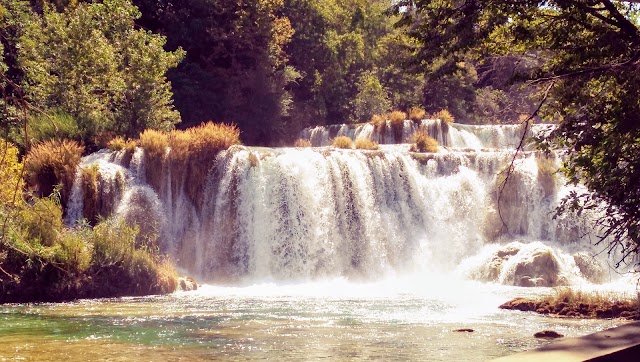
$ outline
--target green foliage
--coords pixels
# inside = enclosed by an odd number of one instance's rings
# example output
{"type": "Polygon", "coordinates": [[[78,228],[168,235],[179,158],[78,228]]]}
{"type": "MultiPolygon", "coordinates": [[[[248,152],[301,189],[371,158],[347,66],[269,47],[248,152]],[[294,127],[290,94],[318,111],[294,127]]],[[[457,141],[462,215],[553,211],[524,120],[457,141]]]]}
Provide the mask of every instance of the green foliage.
{"type": "Polygon", "coordinates": [[[25,205],[19,209],[19,218],[21,226],[26,233],[27,238],[36,245],[51,246],[57,242],[59,233],[63,230],[62,217],[62,208],[57,197],[53,196],[44,198],[36,198],[30,203],[25,205]]]}
{"type": "Polygon", "coordinates": [[[370,72],[366,72],[361,75],[357,86],[359,90],[352,103],[354,119],[358,122],[362,122],[367,120],[374,115],[385,112],[389,109],[391,105],[386,92],[375,75],[370,72]]]}
{"type": "Polygon", "coordinates": [[[12,205],[17,201],[22,201],[21,195],[24,185],[22,174],[23,167],[22,163],[18,161],[18,149],[12,144],[5,140],[0,138],[0,206],[8,205],[12,205]]]}
{"type": "Polygon", "coordinates": [[[140,16],[139,11],[127,0],[106,0],[99,3],[82,3],[63,12],[54,11],[45,4],[42,15],[33,15],[20,39],[19,64],[25,76],[24,86],[28,100],[40,109],[51,109],[68,114],[75,119],[80,132],[87,141],[95,134],[107,130],[130,136],[135,135],[145,128],[169,129],[180,120],[179,115],[173,108],[169,83],[165,80],[165,74],[168,69],[175,67],[183,56],[182,51],[164,52],[164,38],[146,31],[134,28],[134,20],[140,16]]]}
{"type": "MultiPolygon", "coordinates": [[[[67,139],[82,140],[82,135],[77,123],[73,117],[66,113],[53,111],[50,113],[35,113],[29,117],[27,124],[28,126],[27,136],[29,140],[28,144],[34,144],[53,139],[67,139]]],[[[23,142],[23,146],[28,143],[23,142]]],[[[20,135],[23,137],[26,135],[20,135]]]]}

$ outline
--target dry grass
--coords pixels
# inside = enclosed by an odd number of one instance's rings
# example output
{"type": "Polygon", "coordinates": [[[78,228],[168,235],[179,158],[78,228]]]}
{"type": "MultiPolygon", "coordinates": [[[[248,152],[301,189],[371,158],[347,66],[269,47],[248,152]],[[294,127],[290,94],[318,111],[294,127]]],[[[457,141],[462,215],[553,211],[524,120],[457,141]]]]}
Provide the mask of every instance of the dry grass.
{"type": "Polygon", "coordinates": [[[310,140],[306,139],[299,139],[294,142],[294,147],[301,148],[303,148],[312,147],[312,144],[310,140]]]}
{"type": "Polygon", "coordinates": [[[169,142],[167,134],[163,132],[150,129],[143,131],[140,135],[139,142],[140,146],[144,149],[146,155],[151,158],[156,159],[162,159],[164,156],[169,145],[169,142]]]}
{"type": "Polygon", "coordinates": [[[410,110],[409,115],[409,119],[416,122],[420,121],[424,119],[426,115],[426,111],[423,108],[419,107],[412,107],[410,110]]]}
{"type": "Polygon", "coordinates": [[[350,137],[344,136],[338,136],[333,139],[332,144],[335,148],[346,149],[352,149],[353,147],[353,142],[350,137]]]}
{"type": "Polygon", "coordinates": [[[428,152],[433,153],[438,152],[439,143],[433,138],[429,136],[428,132],[423,129],[419,129],[411,136],[413,144],[411,147],[411,152],[428,152]]]}
{"type": "Polygon", "coordinates": [[[356,149],[374,150],[378,150],[379,149],[379,145],[375,142],[368,139],[362,138],[357,138],[354,143],[356,149]]]}
{"type": "Polygon", "coordinates": [[[179,187],[181,177],[183,172],[188,172],[184,184],[188,195],[197,206],[200,202],[208,172],[219,152],[239,143],[240,131],[235,125],[208,122],[199,126],[184,130],[172,131],[169,136],[169,145],[171,149],[169,156],[169,161],[173,170],[172,174],[175,178],[172,183],[175,187],[179,187]]]}
{"type": "Polygon", "coordinates": [[[455,119],[453,115],[447,110],[443,109],[434,114],[433,118],[438,119],[444,121],[448,124],[454,123],[455,119]]]}
{"type": "Polygon", "coordinates": [[[383,127],[386,123],[387,119],[389,118],[389,114],[376,114],[378,115],[373,115],[370,121],[370,124],[377,128],[383,127]]]}
{"type": "Polygon", "coordinates": [[[119,151],[124,150],[128,153],[133,153],[137,146],[137,142],[134,140],[125,140],[122,136],[118,136],[108,142],[108,148],[112,151],[116,152],[119,151]]]}
{"type": "Polygon", "coordinates": [[[404,124],[404,122],[407,118],[407,114],[404,112],[396,110],[396,111],[391,112],[389,116],[390,122],[392,127],[397,128],[402,128],[404,124]]]}
{"type": "Polygon", "coordinates": [[[57,185],[63,185],[60,191],[62,204],[66,204],[75,176],[76,168],[79,163],[85,147],[74,141],[66,140],[48,140],[33,147],[26,157],[25,166],[25,177],[28,184],[35,189],[37,195],[42,196],[49,196],[57,185]]]}

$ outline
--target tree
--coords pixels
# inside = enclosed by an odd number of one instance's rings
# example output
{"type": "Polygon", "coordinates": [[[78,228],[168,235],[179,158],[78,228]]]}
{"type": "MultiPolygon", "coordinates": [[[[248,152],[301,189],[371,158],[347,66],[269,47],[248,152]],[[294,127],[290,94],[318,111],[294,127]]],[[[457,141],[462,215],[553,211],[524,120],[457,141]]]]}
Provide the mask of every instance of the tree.
{"type": "Polygon", "coordinates": [[[25,75],[22,83],[26,99],[41,112],[55,114],[61,112],[71,115],[76,121],[85,141],[101,132],[112,132],[133,137],[146,128],[169,129],[181,120],[179,113],[173,108],[170,87],[165,75],[168,69],[176,66],[183,56],[182,49],[167,53],[163,48],[165,41],[163,37],[134,27],[134,20],[140,16],[139,10],[127,0],[105,0],[98,3],[82,3],[59,12],[44,3],[41,15],[33,13],[18,41],[20,45],[17,65],[25,75]]]}
{"type": "Polygon", "coordinates": [[[566,149],[567,156],[563,170],[572,184],[584,183],[588,192],[575,192],[568,196],[558,211],[597,209],[606,206],[596,232],[599,242],[606,244],[608,252],[619,252],[617,263],[632,262],[640,250],[640,135],[640,31],[638,27],[638,6],[628,2],[576,0],[534,1],[510,1],[470,0],[466,1],[400,1],[395,9],[403,15],[402,25],[410,26],[410,33],[421,42],[418,60],[424,66],[441,57],[457,61],[470,57],[475,59],[498,55],[528,56],[537,58],[536,64],[530,71],[517,73],[515,78],[541,91],[539,95],[542,105],[535,113],[545,118],[558,120],[558,125],[552,133],[540,140],[542,149],[566,149]]]}

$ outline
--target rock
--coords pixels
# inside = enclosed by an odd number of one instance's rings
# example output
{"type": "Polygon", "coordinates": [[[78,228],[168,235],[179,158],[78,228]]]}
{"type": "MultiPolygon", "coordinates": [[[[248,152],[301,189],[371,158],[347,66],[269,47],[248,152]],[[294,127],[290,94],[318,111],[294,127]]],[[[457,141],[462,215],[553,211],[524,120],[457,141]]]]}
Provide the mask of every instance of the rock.
{"type": "Polygon", "coordinates": [[[514,271],[514,279],[517,285],[521,283],[525,284],[520,286],[550,287],[558,285],[558,278],[559,266],[555,257],[549,249],[537,249],[528,257],[518,262],[514,271]]]}
{"type": "Polygon", "coordinates": [[[538,308],[538,302],[529,299],[523,298],[516,298],[499,306],[499,308],[504,309],[516,310],[525,311],[536,311],[538,308]]]}
{"type": "Polygon", "coordinates": [[[470,332],[468,333],[474,332],[474,330],[469,328],[460,328],[462,329],[453,330],[453,332],[470,332]]]}
{"type": "Polygon", "coordinates": [[[197,290],[198,287],[196,282],[193,278],[189,277],[180,277],[178,280],[178,289],[182,291],[193,291],[197,290]]]}
{"type": "Polygon", "coordinates": [[[550,339],[561,338],[565,336],[557,332],[549,330],[543,330],[545,331],[538,332],[534,334],[534,337],[537,338],[548,338],[550,339]]]}
{"type": "Polygon", "coordinates": [[[579,268],[580,272],[584,278],[593,283],[602,283],[606,281],[607,275],[607,271],[605,266],[599,261],[592,256],[585,252],[579,252],[573,255],[576,266],[579,268]]]}

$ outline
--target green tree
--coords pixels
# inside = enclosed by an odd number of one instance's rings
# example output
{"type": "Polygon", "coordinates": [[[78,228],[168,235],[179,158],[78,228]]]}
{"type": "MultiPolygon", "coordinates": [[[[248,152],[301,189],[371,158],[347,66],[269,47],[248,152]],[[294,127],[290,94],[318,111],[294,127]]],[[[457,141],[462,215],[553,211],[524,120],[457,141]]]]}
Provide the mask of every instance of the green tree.
{"type": "Polygon", "coordinates": [[[575,0],[537,1],[473,1],[400,1],[397,9],[402,13],[404,25],[411,26],[411,32],[422,44],[419,61],[423,66],[441,57],[460,61],[466,57],[479,58],[498,55],[531,56],[537,58],[536,67],[516,75],[527,84],[543,90],[539,97],[543,104],[538,113],[545,118],[558,120],[557,128],[547,137],[540,140],[543,148],[565,149],[567,153],[564,170],[570,182],[586,184],[587,192],[573,192],[558,211],[596,209],[608,204],[596,232],[599,241],[606,244],[609,251],[619,251],[618,262],[632,261],[640,249],[640,59],[640,31],[638,27],[638,5],[627,2],[575,0]]]}
{"type": "Polygon", "coordinates": [[[40,110],[56,113],[63,112],[73,116],[86,140],[101,132],[113,132],[133,137],[145,128],[168,129],[181,120],[179,114],[172,106],[170,85],[164,76],[168,69],[175,67],[183,56],[183,51],[166,52],[163,48],[165,40],[161,36],[134,27],[134,20],[140,16],[139,10],[127,0],[106,0],[99,3],[82,3],[59,12],[44,4],[42,15],[33,14],[20,39],[18,65],[24,73],[23,85],[27,99],[40,110]]]}
{"type": "Polygon", "coordinates": [[[357,120],[361,122],[365,122],[369,120],[373,114],[381,114],[389,110],[391,103],[387,94],[377,77],[370,72],[367,72],[362,74],[358,82],[358,93],[353,101],[354,114],[357,120]]]}

